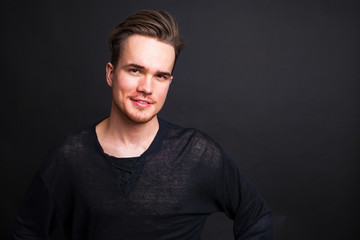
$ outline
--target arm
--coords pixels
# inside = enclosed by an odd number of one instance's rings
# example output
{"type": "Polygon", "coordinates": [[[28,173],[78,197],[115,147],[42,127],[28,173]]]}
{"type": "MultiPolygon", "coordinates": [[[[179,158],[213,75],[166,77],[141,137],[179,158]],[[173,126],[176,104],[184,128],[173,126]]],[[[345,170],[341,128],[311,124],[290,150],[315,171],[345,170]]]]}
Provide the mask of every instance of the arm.
{"type": "Polygon", "coordinates": [[[223,153],[223,172],[221,188],[222,189],[220,198],[222,201],[223,210],[230,218],[234,220],[234,231],[235,239],[240,240],[268,240],[272,239],[273,231],[273,221],[271,211],[263,199],[256,190],[252,183],[247,180],[247,178],[240,174],[239,170],[234,161],[231,160],[227,155],[223,153]]]}
{"type": "Polygon", "coordinates": [[[28,239],[48,239],[51,233],[61,220],[61,216],[56,209],[56,205],[51,196],[46,185],[41,177],[39,172],[37,172],[34,177],[26,194],[23,202],[18,211],[13,224],[12,228],[11,237],[13,240],[28,239]]]}
{"type": "Polygon", "coordinates": [[[57,226],[62,223],[71,212],[71,206],[72,200],[68,174],[70,169],[66,161],[67,157],[64,153],[64,148],[61,148],[52,150],[41,163],[39,169],[34,176],[27,192],[14,220],[12,228],[11,237],[13,240],[28,239],[48,239],[57,226]]]}

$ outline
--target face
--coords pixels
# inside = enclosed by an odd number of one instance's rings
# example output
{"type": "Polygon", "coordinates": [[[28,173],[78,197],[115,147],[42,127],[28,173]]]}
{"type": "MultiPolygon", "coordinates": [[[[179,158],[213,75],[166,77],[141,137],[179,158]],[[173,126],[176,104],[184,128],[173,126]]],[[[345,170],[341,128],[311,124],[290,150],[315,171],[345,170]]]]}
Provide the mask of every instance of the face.
{"type": "Polygon", "coordinates": [[[150,37],[138,35],[131,35],[124,43],[122,50],[121,56],[115,68],[111,63],[107,63],[106,70],[107,81],[112,90],[113,97],[111,114],[118,114],[135,123],[145,123],[151,121],[161,109],[165,101],[166,97],[172,78],[171,73],[173,68],[175,57],[175,52],[173,46],[150,37]]]}

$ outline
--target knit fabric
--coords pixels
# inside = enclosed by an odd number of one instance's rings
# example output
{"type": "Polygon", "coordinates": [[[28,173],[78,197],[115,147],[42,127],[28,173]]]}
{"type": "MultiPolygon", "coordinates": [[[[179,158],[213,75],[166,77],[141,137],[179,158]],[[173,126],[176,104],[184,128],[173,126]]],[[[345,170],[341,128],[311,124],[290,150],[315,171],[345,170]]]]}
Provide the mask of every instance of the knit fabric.
{"type": "Polygon", "coordinates": [[[119,159],[105,154],[99,143],[95,131],[96,124],[69,136],[47,156],[35,175],[13,225],[12,239],[47,239],[56,227],[63,223],[66,239],[78,240],[153,239],[200,239],[202,230],[207,217],[213,212],[225,212],[227,216],[234,220],[234,239],[250,240],[261,239],[272,239],[272,220],[271,211],[253,186],[239,171],[234,161],[229,158],[218,145],[206,135],[194,129],[180,127],[159,119],[159,131],[149,148],[138,158],[119,159]]]}

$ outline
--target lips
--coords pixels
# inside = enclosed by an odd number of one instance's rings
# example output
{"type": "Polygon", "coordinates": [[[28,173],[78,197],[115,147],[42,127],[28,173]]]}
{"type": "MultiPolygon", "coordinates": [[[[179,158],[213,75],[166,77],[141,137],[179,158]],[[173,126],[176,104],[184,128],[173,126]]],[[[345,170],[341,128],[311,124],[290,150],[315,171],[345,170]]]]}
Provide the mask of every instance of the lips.
{"type": "Polygon", "coordinates": [[[131,98],[130,97],[131,101],[135,104],[135,106],[142,108],[146,108],[151,106],[154,102],[150,100],[145,99],[131,98]]]}

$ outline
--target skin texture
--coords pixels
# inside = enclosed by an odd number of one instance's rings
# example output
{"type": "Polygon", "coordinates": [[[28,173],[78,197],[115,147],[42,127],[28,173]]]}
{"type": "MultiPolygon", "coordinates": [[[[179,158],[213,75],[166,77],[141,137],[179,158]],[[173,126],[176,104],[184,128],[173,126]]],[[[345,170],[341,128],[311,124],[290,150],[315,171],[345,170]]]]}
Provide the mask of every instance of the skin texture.
{"type": "Polygon", "coordinates": [[[173,69],[175,58],[175,51],[173,46],[150,37],[135,34],[130,36],[124,44],[120,59],[115,68],[109,61],[106,66],[106,77],[108,85],[112,88],[112,104],[110,116],[96,126],[96,131],[98,139],[105,153],[117,157],[132,157],[141,155],[150,145],[154,138],[158,130],[159,126],[157,115],[163,106],[166,99],[167,93],[172,80],[171,73],[173,69]]]}

